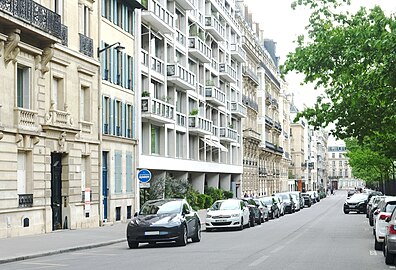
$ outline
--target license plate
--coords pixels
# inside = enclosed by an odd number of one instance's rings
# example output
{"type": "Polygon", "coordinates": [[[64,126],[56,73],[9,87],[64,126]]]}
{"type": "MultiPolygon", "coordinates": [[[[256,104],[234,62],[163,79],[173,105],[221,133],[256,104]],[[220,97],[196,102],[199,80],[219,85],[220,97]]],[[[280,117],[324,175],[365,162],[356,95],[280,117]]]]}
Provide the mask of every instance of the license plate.
{"type": "Polygon", "coordinates": [[[214,222],[224,222],[228,221],[223,219],[219,219],[214,222]]]}
{"type": "Polygon", "coordinates": [[[352,208],[355,208],[355,205],[351,205],[348,207],[352,208]]]}
{"type": "Polygon", "coordinates": [[[161,233],[158,231],[147,231],[146,230],[145,235],[149,236],[150,235],[158,235],[161,233]]]}

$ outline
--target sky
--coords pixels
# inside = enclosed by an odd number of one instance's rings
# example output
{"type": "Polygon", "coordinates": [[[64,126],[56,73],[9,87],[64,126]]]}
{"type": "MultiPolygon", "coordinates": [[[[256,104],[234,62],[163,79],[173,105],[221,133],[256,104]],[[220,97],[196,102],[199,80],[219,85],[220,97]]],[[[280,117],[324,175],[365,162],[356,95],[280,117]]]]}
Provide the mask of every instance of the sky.
{"type": "MultiPolygon", "coordinates": [[[[305,34],[305,27],[308,23],[310,10],[299,7],[293,11],[290,6],[293,0],[244,0],[249,8],[249,12],[253,13],[253,21],[260,23],[260,28],[264,30],[265,37],[272,39],[277,43],[277,54],[280,58],[281,65],[285,60],[288,52],[293,52],[295,47],[294,41],[296,40],[298,35],[305,34]]],[[[312,85],[299,86],[304,76],[293,73],[286,76],[286,80],[289,85],[289,92],[294,93],[294,100],[295,104],[299,110],[303,109],[305,104],[308,107],[313,105],[320,90],[314,91],[312,85]]],[[[360,6],[364,6],[368,8],[378,5],[389,14],[396,12],[396,0],[351,0],[352,4],[351,8],[356,11],[360,6]]]]}

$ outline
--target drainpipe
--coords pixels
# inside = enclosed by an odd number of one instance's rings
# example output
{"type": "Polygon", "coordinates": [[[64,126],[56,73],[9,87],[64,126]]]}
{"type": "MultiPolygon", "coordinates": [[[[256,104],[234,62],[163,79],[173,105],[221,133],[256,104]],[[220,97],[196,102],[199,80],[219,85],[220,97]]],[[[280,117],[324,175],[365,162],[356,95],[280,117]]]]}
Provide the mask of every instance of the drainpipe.
{"type": "MultiPolygon", "coordinates": [[[[103,226],[103,219],[102,215],[103,209],[102,200],[103,202],[102,189],[102,176],[103,178],[102,171],[102,115],[102,105],[101,100],[102,90],[101,67],[102,69],[100,58],[100,54],[98,60],[99,61],[98,80],[98,138],[99,142],[98,151],[98,165],[99,169],[98,174],[99,179],[98,192],[98,196],[99,200],[98,204],[99,212],[99,226],[103,226]]],[[[100,45],[101,37],[101,26],[102,22],[101,9],[102,9],[101,2],[98,2],[98,22],[99,20],[98,26],[97,49],[100,45]]]]}

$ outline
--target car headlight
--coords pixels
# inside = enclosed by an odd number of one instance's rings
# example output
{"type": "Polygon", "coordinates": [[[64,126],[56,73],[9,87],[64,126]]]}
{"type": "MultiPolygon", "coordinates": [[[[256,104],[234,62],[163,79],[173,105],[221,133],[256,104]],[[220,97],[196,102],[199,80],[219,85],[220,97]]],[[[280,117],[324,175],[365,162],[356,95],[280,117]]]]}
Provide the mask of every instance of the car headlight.
{"type": "Polygon", "coordinates": [[[231,217],[239,217],[241,215],[237,214],[232,214],[231,217]]]}
{"type": "Polygon", "coordinates": [[[207,214],[206,218],[211,218],[212,216],[208,214],[207,214]]]}
{"type": "Polygon", "coordinates": [[[135,226],[139,224],[139,220],[137,219],[131,219],[129,224],[132,226],[135,226]]]}

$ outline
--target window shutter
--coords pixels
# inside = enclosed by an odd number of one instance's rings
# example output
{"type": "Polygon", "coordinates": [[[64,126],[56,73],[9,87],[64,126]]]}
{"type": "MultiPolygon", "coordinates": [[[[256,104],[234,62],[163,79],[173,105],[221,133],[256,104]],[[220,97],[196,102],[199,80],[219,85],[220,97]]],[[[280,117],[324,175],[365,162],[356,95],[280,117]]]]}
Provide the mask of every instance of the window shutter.
{"type": "Polygon", "coordinates": [[[114,192],[117,193],[121,193],[122,189],[122,181],[121,183],[122,177],[122,165],[121,161],[122,155],[120,151],[115,151],[115,179],[114,192]]]}
{"type": "Polygon", "coordinates": [[[117,135],[116,131],[118,123],[118,119],[117,106],[117,102],[115,98],[113,101],[113,107],[114,113],[113,111],[114,117],[114,125],[113,129],[114,131],[113,135],[117,135]]]}
{"type": "Polygon", "coordinates": [[[109,134],[114,135],[114,117],[113,104],[114,104],[112,99],[109,99],[109,107],[110,117],[109,130],[109,134]]]}
{"type": "Polygon", "coordinates": [[[110,21],[113,22],[114,22],[113,9],[114,11],[114,0],[109,0],[110,2],[109,18],[110,21]]]}
{"type": "Polygon", "coordinates": [[[131,77],[131,90],[134,91],[135,81],[135,74],[134,65],[134,61],[133,57],[130,58],[131,64],[131,68],[132,70],[130,71],[131,77]]]}
{"type": "Polygon", "coordinates": [[[135,138],[135,111],[134,106],[131,106],[131,109],[130,113],[132,121],[131,131],[132,138],[135,138]]]}
{"type": "Polygon", "coordinates": [[[129,10],[127,7],[125,10],[125,17],[124,15],[125,19],[125,29],[123,29],[127,32],[129,32],[129,10]]]}
{"type": "Polygon", "coordinates": [[[124,88],[128,88],[128,84],[127,71],[127,65],[128,67],[127,59],[127,55],[128,54],[124,53],[121,55],[123,56],[122,61],[123,61],[122,64],[122,68],[123,86],[124,88]]]}
{"type": "Polygon", "coordinates": [[[106,15],[106,0],[102,0],[101,3],[101,13],[102,17],[105,17],[106,15]]]}
{"type": "MultiPolygon", "coordinates": [[[[102,51],[102,55],[99,55],[101,63],[102,80],[105,80],[106,76],[105,71],[106,73],[106,55],[105,53],[104,55],[102,51]]],[[[105,46],[103,41],[101,41],[100,44],[101,44],[100,48],[104,48],[105,46]]]]}
{"type": "Polygon", "coordinates": [[[118,25],[118,0],[114,0],[114,21],[113,19],[114,24],[118,25]]]}
{"type": "Polygon", "coordinates": [[[105,106],[105,96],[102,95],[102,134],[104,134],[105,127],[104,123],[105,125],[105,108],[104,110],[105,106]]]}
{"type": "Polygon", "coordinates": [[[129,152],[127,152],[126,157],[126,192],[130,192],[129,193],[133,191],[133,179],[132,175],[133,167],[133,163],[132,154],[129,152]]]}
{"type": "Polygon", "coordinates": [[[126,105],[123,101],[121,104],[121,136],[126,137],[126,132],[125,128],[126,130],[125,119],[125,112],[126,110],[125,109],[126,105]]]}

